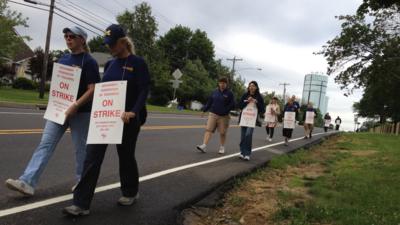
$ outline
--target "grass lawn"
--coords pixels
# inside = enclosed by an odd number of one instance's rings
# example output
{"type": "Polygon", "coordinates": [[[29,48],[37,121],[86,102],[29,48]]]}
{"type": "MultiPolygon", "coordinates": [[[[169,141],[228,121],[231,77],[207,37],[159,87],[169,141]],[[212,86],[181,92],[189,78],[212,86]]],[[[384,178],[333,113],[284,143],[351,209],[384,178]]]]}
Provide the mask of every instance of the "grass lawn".
{"type": "MultiPolygon", "coordinates": [[[[14,103],[29,104],[45,104],[46,106],[48,99],[48,93],[46,93],[45,98],[40,100],[38,91],[26,90],[15,89],[6,87],[1,87],[0,90],[0,102],[14,103]]],[[[169,108],[160,106],[148,105],[148,110],[152,112],[162,113],[193,114],[200,114],[200,112],[189,110],[178,110],[174,108],[169,108]]]]}
{"type": "Polygon", "coordinates": [[[47,104],[48,97],[48,93],[46,93],[45,98],[40,100],[38,91],[26,90],[15,89],[7,87],[1,87],[0,90],[0,102],[20,103],[29,104],[47,104]]]}
{"type": "Polygon", "coordinates": [[[364,133],[358,134],[341,134],[326,141],[322,144],[309,150],[300,150],[293,154],[279,156],[271,161],[268,168],[262,169],[247,177],[238,180],[232,190],[226,194],[221,207],[213,209],[201,219],[199,224],[272,224],[277,225],[282,224],[305,225],[310,224],[373,225],[400,225],[400,136],[394,136],[364,133]]]}

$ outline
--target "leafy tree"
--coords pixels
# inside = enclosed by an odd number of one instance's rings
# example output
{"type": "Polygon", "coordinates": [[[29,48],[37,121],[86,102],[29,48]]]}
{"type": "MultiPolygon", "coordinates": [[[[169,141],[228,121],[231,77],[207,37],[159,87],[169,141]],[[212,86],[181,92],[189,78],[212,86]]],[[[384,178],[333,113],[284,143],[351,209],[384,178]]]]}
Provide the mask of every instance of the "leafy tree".
{"type": "MultiPolygon", "coordinates": [[[[29,70],[32,76],[32,78],[35,82],[39,82],[40,81],[42,72],[44,56],[44,51],[41,47],[37,47],[39,48],[34,49],[34,57],[30,58],[29,63],[29,70]]],[[[54,62],[58,61],[59,58],[63,55],[69,52],[68,50],[64,50],[64,51],[60,50],[50,51],[48,58],[48,60],[47,77],[46,75],[47,80],[51,80],[52,73],[53,67],[54,62]]]]}
{"type": "Polygon", "coordinates": [[[21,13],[8,9],[7,2],[6,0],[0,0],[0,43],[4,43],[0,45],[0,64],[4,64],[5,58],[13,58],[17,50],[18,52],[18,47],[21,42],[25,40],[29,40],[29,37],[25,36],[21,37],[16,33],[14,28],[18,26],[22,26],[27,27],[27,22],[26,24],[27,19],[23,17],[21,13]]]}
{"type": "Polygon", "coordinates": [[[92,53],[93,52],[102,52],[107,53],[109,52],[107,48],[103,43],[104,43],[104,37],[102,36],[96,36],[89,40],[88,43],[87,43],[92,53]]]}
{"type": "Polygon", "coordinates": [[[151,52],[154,48],[158,30],[157,26],[158,26],[155,18],[152,14],[151,6],[147,3],[143,2],[135,6],[133,12],[126,10],[121,14],[117,16],[117,20],[120,25],[124,27],[127,32],[128,36],[132,39],[135,45],[136,54],[145,57],[151,54],[151,52]]]}

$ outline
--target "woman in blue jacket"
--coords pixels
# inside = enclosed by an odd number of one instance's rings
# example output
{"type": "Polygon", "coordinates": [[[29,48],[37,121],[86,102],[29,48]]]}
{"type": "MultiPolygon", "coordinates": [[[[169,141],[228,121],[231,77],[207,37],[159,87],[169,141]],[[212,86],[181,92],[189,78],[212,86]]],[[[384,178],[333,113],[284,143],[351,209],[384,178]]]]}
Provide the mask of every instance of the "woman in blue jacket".
{"type": "MultiPolygon", "coordinates": [[[[242,96],[240,102],[238,103],[238,107],[242,110],[250,103],[255,103],[257,107],[257,113],[258,113],[257,117],[258,119],[260,115],[264,115],[265,111],[265,107],[264,100],[260,93],[258,83],[255,81],[251,81],[248,86],[247,92],[242,96]]],[[[254,129],[255,128],[249,127],[241,127],[241,131],[240,152],[240,158],[249,161],[250,159],[251,152],[252,148],[252,137],[254,129]]],[[[258,127],[262,125],[257,122],[258,127]]]]}

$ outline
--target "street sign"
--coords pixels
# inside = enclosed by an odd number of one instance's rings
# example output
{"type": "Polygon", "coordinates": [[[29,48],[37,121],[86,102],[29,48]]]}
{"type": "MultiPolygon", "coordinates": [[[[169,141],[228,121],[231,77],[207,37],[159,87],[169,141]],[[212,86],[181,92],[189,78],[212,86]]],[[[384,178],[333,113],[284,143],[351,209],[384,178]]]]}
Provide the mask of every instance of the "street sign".
{"type": "Polygon", "coordinates": [[[184,82],[180,80],[170,80],[171,84],[172,82],[172,87],[175,89],[179,88],[180,83],[184,82]]]}
{"type": "Polygon", "coordinates": [[[179,80],[182,76],[183,75],[181,71],[178,69],[176,69],[172,74],[173,77],[177,80],[179,80]]]}

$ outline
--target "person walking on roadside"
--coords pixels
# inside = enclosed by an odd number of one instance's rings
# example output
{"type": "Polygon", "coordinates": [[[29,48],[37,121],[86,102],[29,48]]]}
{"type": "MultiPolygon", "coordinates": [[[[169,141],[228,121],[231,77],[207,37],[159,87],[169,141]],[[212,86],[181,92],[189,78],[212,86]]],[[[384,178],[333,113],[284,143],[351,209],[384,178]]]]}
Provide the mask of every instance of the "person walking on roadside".
{"type": "Polygon", "coordinates": [[[209,111],[205,134],[204,133],[203,144],[197,146],[197,150],[201,151],[202,153],[206,153],[206,147],[210,140],[213,133],[218,129],[220,136],[220,147],[218,153],[223,155],[225,152],[225,145],[227,132],[229,127],[230,119],[229,111],[233,110],[235,105],[233,93],[228,89],[228,78],[223,77],[218,80],[218,88],[212,92],[206,104],[203,108],[203,112],[202,116],[203,118],[205,112],[209,111]]]}
{"type": "Polygon", "coordinates": [[[66,112],[66,121],[63,125],[47,120],[45,126],[41,140],[23,173],[17,180],[11,179],[6,180],[6,186],[10,189],[21,193],[27,196],[33,196],[40,177],[56,148],[58,143],[64,134],[68,127],[71,129],[72,140],[75,148],[76,162],[76,171],[75,175],[76,183],[80,180],[86,153],[86,142],[88,131],[92,101],[95,83],[99,82],[100,78],[98,65],[94,58],[89,54],[90,52],[87,43],[87,33],[79,27],[74,26],[63,29],[66,45],[72,53],[66,54],[59,59],[57,63],[70,66],[79,67],[82,69],[78,92],[77,99],[69,108],[66,112]]]}
{"type": "Polygon", "coordinates": [[[298,111],[298,107],[294,104],[294,101],[291,97],[286,104],[284,108],[284,123],[282,132],[285,139],[284,142],[285,146],[288,146],[289,141],[292,137],[292,134],[295,127],[296,113],[298,111]]]}
{"type": "Polygon", "coordinates": [[[338,116],[335,120],[335,126],[336,124],[335,130],[337,130],[338,131],[342,122],[341,118],[338,116]]]}
{"type": "MultiPolygon", "coordinates": [[[[147,112],[145,104],[149,92],[150,78],[146,62],[141,58],[134,54],[134,46],[120,25],[113,24],[107,28],[105,33],[104,42],[109,49],[114,58],[106,63],[105,70],[102,82],[126,80],[127,83],[125,111],[122,115],[121,118],[124,123],[122,138],[122,144],[116,144],[119,160],[119,170],[122,195],[118,200],[118,204],[124,206],[132,205],[139,198],[139,173],[135,155],[136,143],[140,131],[140,127],[145,123],[147,116],[147,112]]],[[[74,191],[73,196],[73,205],[64,208],[63,213],[68,215],[77,216],[89,215],[89,210],[94,194],[101,167],[108,144],[89,144],[87,147],[87,154],[81,179],[74,191]]]]}
{"type": "Polygon", "coordinates": [[[314,126],[315,120],[316,117],[317,119],[317,113],[316,109],[314,109],[312,102],[308,103],[306,111],[305,111],[303,116],[305,135],[304,139],[312,138],[312,134],[314,126]]]}
{"type": "Polygon", "coordinates": [[[327,112],[324,117],[324,132],[327,132],[329,128],[331,121],[331,117],[328,112],[327,112]]]}
{"type": "Polygon", "coordinates": [[[267,140],[272,143],[272,139],[274,135],[274,130],[278,122],[278,117],[280,114],[280,107],[278,103],[278,99],[277,97],[273,97],[270,103],[266,106],[265,115],[266,126],[267,140]]]}
{"type": "MultiPolygon", "coordinates": [[[[260,115],[264,115],[265,111],[265,107],[264,100],[260,93],[258,83],[255,81],[251,81],[248,86],[247,91],[241,98],[238,104],[239,107],[242,111],[240,115],[239,122],[242,116],[243,110],[246,107],[250,104],[254,104],[257,109],[257,121],[260,115]]],[[[249,161],[250,159],[252,148],[252,139],[254,127],[241,127],[241,131],[240,152],[240,158],[249,161]]],[[[258,121],[256,123],[259,127],[262,124],[258,121]]]]}

